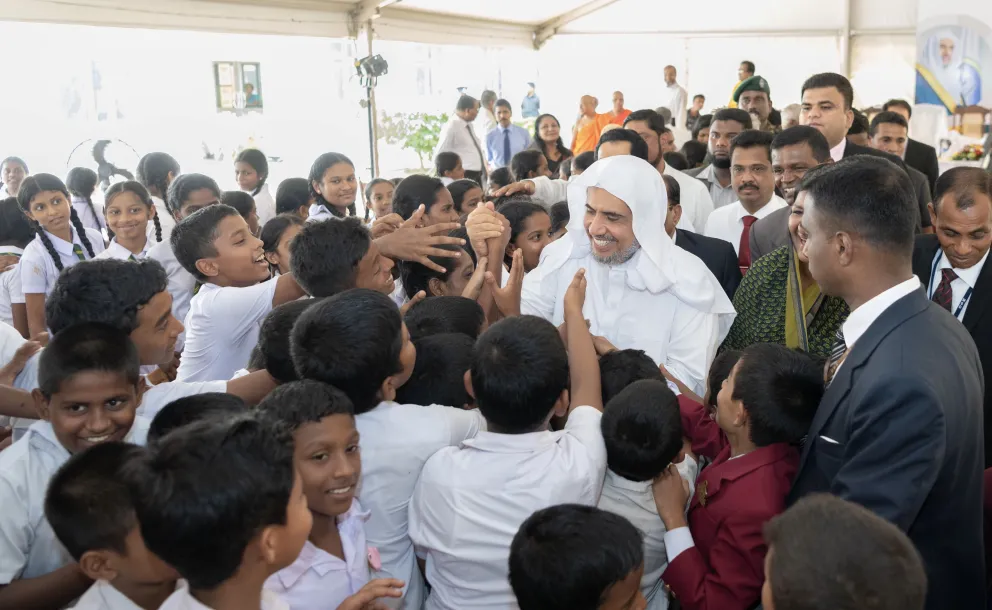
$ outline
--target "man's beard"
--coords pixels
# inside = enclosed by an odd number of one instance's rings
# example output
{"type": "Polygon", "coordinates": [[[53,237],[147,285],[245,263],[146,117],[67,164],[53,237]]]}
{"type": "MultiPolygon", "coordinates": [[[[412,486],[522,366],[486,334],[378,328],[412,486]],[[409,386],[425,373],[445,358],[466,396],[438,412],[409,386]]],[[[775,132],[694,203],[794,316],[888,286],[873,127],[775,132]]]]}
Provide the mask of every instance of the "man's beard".
{"type": "Polygon", "coordinates": [[[731,165],[731,161],[730,157],[718,157],[714,155],[712,159],[712,165],[719,169],[729,169],[731,165]]]}
{"type": "Polygon", "coordinates": [[[635,237],[630,247],[623,250],[619,250],[608,256],[602,257],[592,250],[592,254],[595,260],[600,263],[611,267],[620,265],[631,259],[642,246],[635,237]]]}

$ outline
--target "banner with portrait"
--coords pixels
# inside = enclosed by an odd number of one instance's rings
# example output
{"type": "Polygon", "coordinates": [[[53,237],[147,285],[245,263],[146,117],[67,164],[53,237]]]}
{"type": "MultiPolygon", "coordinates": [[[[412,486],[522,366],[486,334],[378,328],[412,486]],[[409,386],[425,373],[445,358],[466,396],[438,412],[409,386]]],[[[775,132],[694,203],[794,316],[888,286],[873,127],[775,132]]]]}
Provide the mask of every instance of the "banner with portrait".
{"type": "Polygon", "coordinates": [[[918,16],[916,78],[916,103],[940,105],[951,115],[958,106],[992,105],[992,2],[976,2],[969,0],[920,0],[918,16]]]}

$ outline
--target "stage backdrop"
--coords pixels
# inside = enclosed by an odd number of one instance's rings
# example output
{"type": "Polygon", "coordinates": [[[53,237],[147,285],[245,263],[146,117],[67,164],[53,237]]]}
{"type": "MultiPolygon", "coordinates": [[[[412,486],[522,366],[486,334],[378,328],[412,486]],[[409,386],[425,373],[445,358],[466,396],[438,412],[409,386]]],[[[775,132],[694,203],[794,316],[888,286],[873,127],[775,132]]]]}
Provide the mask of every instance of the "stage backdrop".
{"type": "Polygon", "coordinates": [[[986,107],[992,105],[992,1],[958,0],[920,0],[918,14],[916,80],[916,103],[943,105],[949,114],[958,106],[982,105],[986,107]]]}

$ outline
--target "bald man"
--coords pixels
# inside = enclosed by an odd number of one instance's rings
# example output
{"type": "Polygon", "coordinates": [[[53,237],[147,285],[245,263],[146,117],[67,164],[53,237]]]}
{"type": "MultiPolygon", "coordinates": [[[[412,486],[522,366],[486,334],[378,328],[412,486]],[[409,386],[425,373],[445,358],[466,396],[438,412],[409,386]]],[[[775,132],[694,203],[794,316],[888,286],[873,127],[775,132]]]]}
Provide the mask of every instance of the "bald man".
{"type": "Polygon", "coordinates": [[[624,94],[620,91],[615,91],[612,96],[613,107],[610,112],[606,113],[606,116],[609,120],[609,124],[614,124],[620,126],[622,126],[625,120],[632,112],[628,109],[624,108],[624,94]]]}
{"type": "Polygon", "coordinates": [[[583,95],[580,101],[580,116],[573,128],[572,152],[575,156],[588,151],[595,151],[603,124],[610,121],[604,120],[607,115],[599,115],[596,111],[599,102],[595,97],[588,95],[583,95]]]}
{"type": "Polygon", "coordinates": [[[668,126],[684,124],[687,111],[687,92],[677,82],[677,72],[675,66],[669,65],[664,68],[664,78],[665,86],[663,87],[661,105],[669,109],[674,122],[668,126]]]}

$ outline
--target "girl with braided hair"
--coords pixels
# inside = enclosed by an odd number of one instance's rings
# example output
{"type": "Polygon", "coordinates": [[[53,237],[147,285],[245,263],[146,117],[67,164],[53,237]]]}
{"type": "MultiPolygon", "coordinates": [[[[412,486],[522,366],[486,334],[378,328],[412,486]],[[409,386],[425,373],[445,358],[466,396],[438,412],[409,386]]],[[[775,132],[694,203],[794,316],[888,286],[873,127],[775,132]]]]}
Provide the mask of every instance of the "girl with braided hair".
{"type": "Polygon", "coordinates": [[[77,167],[70,170],[66,178],[66,186],[70,192],[72,206],[79,217],[84,227],[98,231],[102,231],[105,227],[102,221],[103,213],[94,203],[92,197],[98,182],[98,174],[91,169],[83,167],[77,167]]]}
{"type": "Polygon", "coordinates": [[[113,258],[121,260],[136,260],[145,258],[151,246],[162,241],[162,229],[152,200],[146,189],[137,181],[128,181],[113,184],[105,193],[105,219],[111,240],[106,250],[96,258],[113,258]],[[150,224],[154,238],[148,238],[150,224]]]}
{"type": "Polygon", "coordinates": [[[22,288],[25,298],[30,336],[34,336],[46,330],[44,305],[46,296],[52,289],[59,274],[64,268],[94,257],[105,249],[103,238],[98,231],[84,227],[75,208],[71,205],[69,192],[65,184],[57,177],[50,174],[36,174],[25,179],[18,192],[18,204],[31,220],[37,234],[34,240],[26,247],[19,263],[22,288]]]}
{"type": "MultiPolygon", "coordinates": [[[[143,156],[138,163],[136,174],[136,180],[146,188],[155,206],[157,220],[162,230],[162,239],[167,242],[176,223],[165,203],[169,186],[176,177],[180,175],[180,165],[173,157],[163,152],[152,152],[143,156]]],[[[151,232],[153,226],[149,225],[149,240],[155,237],[151,232]]]]}

